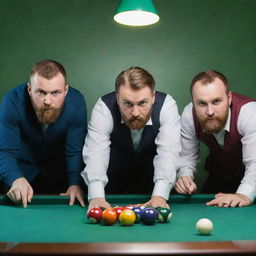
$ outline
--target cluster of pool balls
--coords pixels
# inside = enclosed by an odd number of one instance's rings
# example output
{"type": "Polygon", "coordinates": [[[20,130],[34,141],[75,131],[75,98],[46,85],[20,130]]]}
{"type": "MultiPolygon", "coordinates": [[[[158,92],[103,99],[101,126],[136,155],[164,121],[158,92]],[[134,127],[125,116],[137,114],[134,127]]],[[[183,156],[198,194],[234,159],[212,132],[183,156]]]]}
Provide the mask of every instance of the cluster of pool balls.
{"type": "Polygon", "coordinates": [[[120,207],[119,206],[103,210],[100,208],[92,208],[87,214],[87,218],[90,223],[102,223],[105,225],[112,225],[117,222],[118,222],[125,226],[130,226],[135,223],[139,223],[141,222],[147,225],[152,225],[156,222],[168,222],[171,217],[172,217],[172,213],[170,209],[161,207],[157,208],[147,207],[139,206],[141,207],[133,206],[128,206],[120,207]]]}

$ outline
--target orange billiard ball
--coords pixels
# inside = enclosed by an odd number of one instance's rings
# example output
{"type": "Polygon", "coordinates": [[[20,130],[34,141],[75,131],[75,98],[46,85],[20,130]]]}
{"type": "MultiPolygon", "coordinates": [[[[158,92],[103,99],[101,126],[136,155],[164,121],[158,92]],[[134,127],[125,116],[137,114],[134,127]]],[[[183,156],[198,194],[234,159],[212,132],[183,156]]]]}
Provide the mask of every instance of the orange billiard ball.
{"type": "Polygon", "coordinates": [[[117,214],[115,210],[111,208],[107,208],[109,209],[104,210],[102,214],[102,222],[106,225],[110,225],[114,224],[117,220],[117,214]]]}
{"type": "Polygon", "coordinates": [[[119,217],[119,220],[123,225],[128,226],[133,225],[136,219],[136,213],[135,215],[134,211],[127,209],[123,211],[122,211],[119,217]]]}

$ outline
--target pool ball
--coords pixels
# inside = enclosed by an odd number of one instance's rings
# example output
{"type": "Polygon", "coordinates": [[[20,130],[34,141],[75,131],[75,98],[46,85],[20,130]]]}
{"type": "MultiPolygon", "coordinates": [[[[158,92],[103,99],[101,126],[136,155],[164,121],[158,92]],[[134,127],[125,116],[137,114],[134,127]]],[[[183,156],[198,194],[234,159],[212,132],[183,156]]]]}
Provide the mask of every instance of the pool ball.
{"type": "Polygon", "coordinates": [[[141,217],[142,222],[147,225],[153,225],[157,219],[158,215],[158,213],[156,209],[150,207],[146,207],[142,212],[141,217]]]}
{"type": "Polygon", "coordinates": [[[134,207],[133,210],[136,216],[136,221],[134,222],[139,223],[141,219],[141,215],[143,210],[139,207],[134,207]]]}
{"type": "Polygon", "coordinates": [[[120,221],[122,225],[128,226],[133,225],[136,219],[136,215],[133,210],[125,209],[127,210],[122,211],[119,217],[119,221],[120,221]]]}
{"type": "Polygon", "coordinates": [[[113,209],[117,214],[117,220],[119,220],[119,217],[121,213],[124,209],[125,208],[121,207],[117,206],[119,207],[114,207],[113,209]]]}
{"type": "Polygon", "coordinates": [[[171,210],[169,208],[159,207],[158,209],[157,207],[158,217],[158,221],[164,223],[169,222],[170,218],[171,220],[172,215],[171,210]]]}
{"type": "Polygon", "coordinates": [[[92,209],[88,211],[87,216],[88,221],[93,224],[98,223],[101,221],[102,217],[102,210],[99,208],[92,208],[92,209]]]}
{"type": "Polygon", "coordinates": [[[134,207],[134,205],[128,205],[123,208],[128,209],[132,210],[134,207]]]}
{"type": "Polygon", "coordinates": [[[205,235],[209,235],[212,231],[213,229],[213,225],[212,221],[206,218],[201,218],[203,219],[198,220],[196,224],[196,229],[198,230],[199,234],[205,235]]]}
{"type": "Polygon", "coordinates": [[[111,225],[115,223],[117,220],[117,215],[116,210],[115,212],[113,208],[107,208],[109,209],[105,209],[102,214],[102,220],[103,224],[107,225],[111,225]]]}

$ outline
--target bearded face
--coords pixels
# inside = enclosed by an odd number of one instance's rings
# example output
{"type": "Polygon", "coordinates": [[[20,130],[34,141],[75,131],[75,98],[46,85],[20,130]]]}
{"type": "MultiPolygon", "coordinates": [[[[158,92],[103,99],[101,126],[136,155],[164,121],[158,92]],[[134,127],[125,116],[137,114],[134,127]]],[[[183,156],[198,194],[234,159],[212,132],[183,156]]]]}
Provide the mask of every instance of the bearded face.
{"type": "Polygon", "coordinates": [[[65,80],[62,74],[58,73],[56,76],[51,79],[47,79],[43,77],[36,74],[31,78],[30,84],[28,84],[28,92],[30,96],[31,102],[38,120],[41,124],[50,124],[56,121],[60,114],[64,105],[65,97],[68,91],[68,85],[65,85],[65,80]]]}
{"type": "Polygon", "coordinates": [[[50,106],[38,107],[35,103],[31,97],[31,101],[36,114],[37,118],[40,123],[45,125],[50,124],[55,122],[59,116],[63,107],[63,103],[59,108],[52,106],[50,106]]]}
{"type": "Polygon", "coordinates": [[[151,117],[152,107],[151,107],[150,111],[144,116],[132,117],[128,117],[123,113],[120,111],[121,112],[121,116],[126,125],[131,129],[135,130],[139,130],[145,127],[146,124],[150,118],[151,117]]]}
{"type": "Polygon", "coordinates": [[[229,106],[227,106],[223,111],[223,113],[218,115],[210,116],[202,116],[196,112],[197,118],[201,127],[203,130],[205,132],[209,134],[217,133],[221,131],[225,126],[228,118],[229,108],[229,106]]]}
{"type": "Polygon", "coordinates": [[[211,134],[220,132],[225,126],[228,118],[229,108],[231,104],[232,97],[232,93],[226,91],[226,88],[222,81],[218,78],[216,78],[210,83],[204,84],[200,81],[196,82],[192,90],[193,104],[196,115],[201,127],[204,132],[211,134]]]}
{"type": "Polygon", "coordinates": [[[150,118],[155,98],[155,94],[147,85],[141,88],[136,90],[132,89],[129,85],[122,85],[119,90],[117,96],[117,100],[122,119],[129,128],[135,130],[139,130],[145,127],[146,123],[150,118]]]}

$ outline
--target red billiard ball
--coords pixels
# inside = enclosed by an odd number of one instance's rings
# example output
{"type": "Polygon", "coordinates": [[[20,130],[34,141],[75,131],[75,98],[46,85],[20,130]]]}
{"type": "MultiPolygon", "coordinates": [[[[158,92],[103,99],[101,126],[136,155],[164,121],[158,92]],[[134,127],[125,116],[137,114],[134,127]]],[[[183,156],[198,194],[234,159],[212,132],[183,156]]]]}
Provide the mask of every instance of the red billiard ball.
{"type": "Polygon", "coordinates": [[[110,225],[114,224],[117,220],[117,215],[116,211],[112,208],[110,208],[105,210],[104,210],[102,214],[102,220],[105,225],[110,225]]]}
{"type": "Polygon", "coordinates": [[[124,209],[128,209],[132,210],[134,207],[134,205],[128,205],[124,207],[126,208],[124,209]]]}
{"type": "Polygon", "coordinates": [[[87,218],[89,222],[89,223],[96,224],[94,223],[99,223],[101,221],[102,217],[102,210],[99,208],[92,208],[87,214],[87,218]]]}
{"type": "Polygon", "coordinates": [[[114,207],[113,209],[117,214],[117,220],[119,220],[119,217],[121,213],[124,209],[123,207],[114,207]]]}
{"type": "Polygon", "coordinates": [[[136,219],[136,214],[131,210],[127,209],[123,211],[122,212],[120,215],[119,219],[122,224],[126,226],[128,226],[133,225],[136,219]]]}

